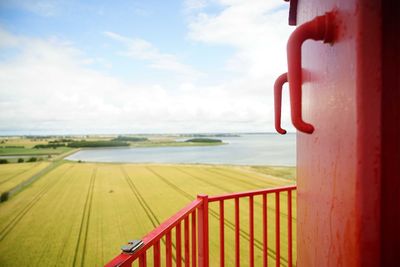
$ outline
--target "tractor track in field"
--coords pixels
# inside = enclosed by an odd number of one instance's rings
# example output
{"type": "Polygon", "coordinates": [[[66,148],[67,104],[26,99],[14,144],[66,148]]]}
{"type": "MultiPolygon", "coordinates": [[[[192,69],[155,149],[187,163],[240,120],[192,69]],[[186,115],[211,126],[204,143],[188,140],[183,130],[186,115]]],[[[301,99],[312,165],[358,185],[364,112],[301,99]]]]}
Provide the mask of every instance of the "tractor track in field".
{"type": "MultiPolygon", "coordinates": [[[[157,217],[137,188],[123,166],[120,166],[121,170],[127,182],[139,203],[151,222],[154,228],[158,227],[161,224],[157,217]]],[[[172,258],[173,256],[173,261],[176,262],[176,257],[173,253],[172,258]]],[[[161,241],[165,246],[166,242],[164,239],[163,239],[161,239],[161,241]]],[[[172,243],[173,248],[177,249],[174,243],[172,243]]]]}
{"type": "MultiPolygon", "coordinates": [[[[250,185],[255,187],[255,188],[259,188],[265,186],[263,185],[257,184],[253,182],[249,181],[236,177],[228,175],[217,170],[204,169],[204,171],[218,175],[227,179],[236,181],[246,186],[250,185]]],[[[251,189],[252,188],[248,189],[251,190],[251,189]]],[[[254,190],[254,188],[252,189],[254,190]]]]}
{"type": "Polygon", "coordinates": [[[41,163],[38,163],[36,164],[30,168],[29,168],[26,170],[24,170],[13,175],[8,178],[7,179],[0,182],[0,185],[7,182],[12,179],[29,171],[38,166],[41,163]]]}
{"type": "MultiPolygon", "coordinates": [[[[149,167],[146,167],[148,170],[160,179],[186,198],[191,201],[195,200],[195,198],[191,195],[185,191],[181,189],[174,184],[169,181],[164,177],[153,170],[149,167]]],[[[254,246],[260,250],[263,251],[263,244],[261,241],[254,237],[254,246]]],[[[248,233],[241,229],[239,229],[240,235],[241,237],[247,241],[250,241],[250,236],[248,233]]],[[[226,218],[224,222],[227,227],[233,231],[235,231],[235,227],[234,223],[233,223],[227,219],[226,218]]],[[[209,209],[210,214],[216,219],[219,220],[219,214],[211,209],[209,209]]],[[[271,257],[276,257],[276,253],[272,249],[268,248],[267,254],[271,257]]],[[[287,259],[281,257],[281,261],[283,261],[285,265],[289,265],[287,259]]]]}
{"type": "Polygon", "coordinates": [[[89,224],[91,212],[93,197],[94,186],[97,172],[97,165],[93,170],[90,180],[88,189],[85,202],[82,216],[76,245],[75,250],[73,262],[73,266],[77,266],[77,264],[79,249],[82,245],[82,256],[80,262],[80,266],[84,266],[84,262],[86,251],[87,240],[89,227],[89,224]],[[81,241],[82,237],[83,239],[81,244],[81,241]],[[84,231],[84,236],[83,234],[84,231]]]}
{"type": "MultiPolygon", "coordinates": [[[[45,185],[43,189],[39,191],[25,207],[19,212],[17,214],[0,232],[0,241],[2,241],[10,232],[22,219],[32,208],[42,197],[44,195],[60,181],[62,179],[58,178],[60,179],[56,179],[52,184],[50,181],[45,185]]],[[[72,165],[71,165],[62,173],[60,177],[62,177],[74,166],[72,165]]]]}
{"type": "MultiPolygon", "coordinates": [[[[259,181],[264,183],[266,182],[271,183],[275,186],[281,186],[281,184],[277,182],[273,181],[267,181],[265,177],[263,178],[257,176],[251,176],[245,171],[241,171],[241,175],[240,176],[249,178],[254,180],[255,179],[259,181]]],[[[233,173],[233,170],[221,168],[219,167],[220,168],[215,168],[214,171],[216,172],[220,171],[221,172],[226,172],[233,173]]],[[[281,179],[284,179],[285,181],[285,178],[281,178],[281,177],[259,172],[259,173],[263,175],[267,175],[281,179]]],[[[258,173],[257,171],[256,173],[258,173]]]]}
{"type": "Polygon", "coordinates": [[[160,222],[155,214],[147,203],[144,198],[139,191],[130,177],[123,166],[120,167],[125,179],[134,195],[137,200],[151,222],[154,228],[155,228],[160,225],[160,222]]]}
{"type": "MultiPolygon", "coordinates": [[[[207,180],[200,177],[192,174],[189,172],[176,167],[175,169],[197,180],[202,181],[202,182],[210,185],[222,190],[227,193],[231,193],[235,191],[233,191],[228,189],[222,186],[214,184],[214,183],[207,181],[207,180]]],[[[288,216],[288,214],[281,211],[280,214],[284,216],[283,217],[287,218],[288,216]]],[[[274,213],[275,213],[275,209],[271,207],[267,207],[267,209],[274,213]]],[[[255,205],[259,207],[263,207],[261,206],[263,205],[257,202],[254,202],[254,206],[255,205]]],[[[296,218],[292,218],[292,219],[296,221],[296,218]]],[[[232,180],[234,179],[233,177],[232,180]]],[[[221,174],[220,176],[222,176],[221,174]]]]}

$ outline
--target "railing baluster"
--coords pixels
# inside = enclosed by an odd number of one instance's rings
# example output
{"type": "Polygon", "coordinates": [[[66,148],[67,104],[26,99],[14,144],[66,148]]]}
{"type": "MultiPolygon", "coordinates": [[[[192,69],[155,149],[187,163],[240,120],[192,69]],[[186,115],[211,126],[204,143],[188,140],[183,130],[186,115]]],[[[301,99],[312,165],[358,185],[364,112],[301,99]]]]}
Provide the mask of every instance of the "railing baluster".
{"type": "Polygon", "coordinates": [[[146,263],[147,258],[146,256],[146,252],[144,252],[139,258],[139,267],[146,267],[147,265],[147,261],[146,263]]]}
{"type": "Polygon", "coordinates": [[[280,197],[279,192],[276,192],[275,195],[275,216],[276,222],[275,220],[276,228],[276,251],[276,266],[279,267],[280,265],[280,197]]]}
{"type": "Polygon", "coordinates": [[[249,199],[249,232],[250,236],[249,245],[249,265],[250,267],[254,267],[254,200],[253,196],[250,196],[249,199]]]}
{"type": "Polygon", "coordinates": [[[196,246],[197,242],[196,237],[196,210],[194,210],[192,214],[192,229],[191,227],[192,233],[192,267],[196,267],[197,263],[197,257],[196,259],[197,254],[197,250],[196,246]]]}
{"type": "Polygon", "coordinates": [[[198,198],[202,200],[202,204],[198,209],[199,214],[198,215],[198,263],[199,267],[208,267],[209,265],[209,248],[208,217],[208,196],[206,195],[199,195],[198,198]]]}
{"type": "Polygon", "coordinates": [[[190,251],[189,234],[189,219],[187,216],[184,220],[184,255],[185,267],[190,267],[190,251]]]}
{"type": "Polygon", "coordinates": [[[160,242],[159,240],[154,244],[153,249],[153,261],[154,267],[159,267],[161,266],[160,249],[160,242]]]}
{"type": "Polygon", "coordinates": [[[240,267],[240,229],[239,204],[239,198],[235,198],[235,265],[236,267],[240,267]]]}
{"type": "Polygon", "coordinates": [[[267,230],[268,230],[267,207],[267,194],[263,194],[262,196],[263,200],[262,206],[263,214],[263,257],[263,267],[267,267],[268,265],[268,240],[267,236],[268,236],[267,230]]]}
{"type": "Polygon", "coordinates": [[[292,191],[290,190],[288,190],[288,198],[287,203],[288,201],[288,267],[292,267],[292,191]]]}
{"type": "Polygon", "coordinates": [[[181,267],[182,263],[181,246],[181,223],[176,224],[175,233],[176,251],[176,267],[181,267]]]}
{"type": "Polygon", "coordinates": [[[166,234],[166,245],[165,243],[166,249],[166,267],[172,267],[172,246],[171,237],[171,233],[169,230],[166,234]]]}
{"type": "Polygon", "coordinates": [[[220,220],[219,224],[220,230],[220,267],[224,267],[225,265],[225,260],[224,241],[224,202],[225,201],[221,200],[219,202],[220,220]]]}

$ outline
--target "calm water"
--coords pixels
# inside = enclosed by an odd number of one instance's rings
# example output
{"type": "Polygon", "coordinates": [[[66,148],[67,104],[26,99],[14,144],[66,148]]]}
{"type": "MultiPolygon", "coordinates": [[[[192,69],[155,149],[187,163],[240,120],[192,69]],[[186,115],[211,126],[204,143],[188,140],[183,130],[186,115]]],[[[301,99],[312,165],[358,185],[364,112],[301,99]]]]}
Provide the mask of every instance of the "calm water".
{"type": "Polygon", "coordinates": [[[80,151],[68,157],[69,160],[78,160],[96,162],[122,162],[145,163],[198,163],[221,164],[260,165],[271,165],[294,166],[296,163],[296,153],[295,149],[296,139],[296,134],[288,134],[284,136],[276,134],[251,134],[249,135],[241,135],[241,137],[234,137],[218,138],[229,144],[218,146],[190,147],[164,147],[142,148],[118,148],[96,149],[89,149],[80,151]]]}

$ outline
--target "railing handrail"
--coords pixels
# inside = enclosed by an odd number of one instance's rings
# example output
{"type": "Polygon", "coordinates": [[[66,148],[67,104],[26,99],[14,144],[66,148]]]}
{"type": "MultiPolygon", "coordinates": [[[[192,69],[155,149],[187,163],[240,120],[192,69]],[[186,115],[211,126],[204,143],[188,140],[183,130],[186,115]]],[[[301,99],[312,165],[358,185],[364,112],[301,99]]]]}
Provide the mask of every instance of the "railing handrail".
{"type": "MultiPolygon", "coordinates": [[[[201,210],[204,203],[208,206],[208,202],[214,202],[232,199],[238,199],[244,197],[251,197],[259,195],[266,195],[272,193],[288,192],[296,189],[297,185],[293,185],[289,186],[285,186],[276,188],[262,189],[236,193],[232,193],[214,196],[198,195],[197,199],[193,201],[161,224],[142,238],[143,244],[137,251],[131,254],[127,253],[122,253],[113,259],[105,265],[106,267],[127,266],[137,259],[144,255],[144,258],[147,250],[161,240],[161,238],[184,220],[197,209],[201,210]]],[[[208,219],[208,207],[205,215],[208,219]]],[[[203,226],[208,229],[208,222],[203,226]]],[[[207,255],[208,253],[207,246],[202,249],[207,249],[207,255]]],[[[203,241],[208,242],[208,238],[203,241]]],[[[201,226],[199,224],[199,230],[201,226]]],[[[208,236],[208,230],[206,232],[208,236]]],[[[207,263],[208,259],[206,259],[207,263]]],[[[200,220],[200,213],[199,218],[200,220]]]]}
{"type": "Polygon", "coordinates": [[[143,237],[142,239],[143,245],[139,250],[132,254],[122,253],[104,266],[109,267],[118,266],[132,262],[138,258],[150,247],[163,237],[164,234],[169,231],[179,223],[194,210],[202,204],[203,200],[201,199],[196,199],[161,224],[143,237]]]}
{"type": "Polygon", "coordinates": [[[293,186],[287,186],[275,188],[249,191],[236,193],[232,193],[216,196],[209,196],[208,198],[208,202],[213,202],[223,200],[233,199],[237,198],[253,196],[266,194],[271,193],[282,192],[284,191],[295,190],[297,186],[295,185],[291,185],[293,186]]]}

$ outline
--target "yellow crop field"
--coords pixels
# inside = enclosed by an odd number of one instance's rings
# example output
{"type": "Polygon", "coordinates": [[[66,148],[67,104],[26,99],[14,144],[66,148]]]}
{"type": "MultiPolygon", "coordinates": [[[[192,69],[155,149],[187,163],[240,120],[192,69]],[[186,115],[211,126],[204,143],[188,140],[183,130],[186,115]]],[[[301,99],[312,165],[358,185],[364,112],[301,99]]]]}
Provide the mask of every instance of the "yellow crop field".
{"type": "MultiPolygon", "coordinates": [[[[265,170],[261,173],[251,168],[241,167],[202,165],[115,164],[91,163],[68,163],[62,164],[49,172],[15,197],[6,202],[0,204],[0,266],[101,266],[118,254],[120,246],[132,239],[139,239],[151,230],[196,198],[197,194],[219,195],[225,193],[244,191],[293,184],[293,180],[279,178],[276,169],[273,176],[265,170]]],[[[225,206],[225,236],[226,266],[232,266],[234,259],[233,202],[227,202],[225,206]]],[[[210,266],[219,266],[218,238],[218,205],[210,203],[210,266]]],[[[243,198],[240,202],[241,218],[241,258],[242,266],[247,266],[248,250],[248,200],[243,198]]],[[[255,197],[255,254],[256,266],[260,266],[262,242],[261,235],[261,199],[255,197]]],[[[283,266],[286,259],[287,234],[285,226],[287,222],[286,194],[281,193],[281,249],[283,266]]],[[[274,248],[274,198],[268,197],[269,251],[269,262],[273,264],[274,248]]],[[[293,202],[293,215],[297,213],[293,202]]]]}
{"type": "Polygon", "coordinates": [[[9,190],[26,180],[36,173],[48,166],[50,162],[38,162],[34,163],[28,163],[8,164],[0,165],[0,194],[9,190]]]}

